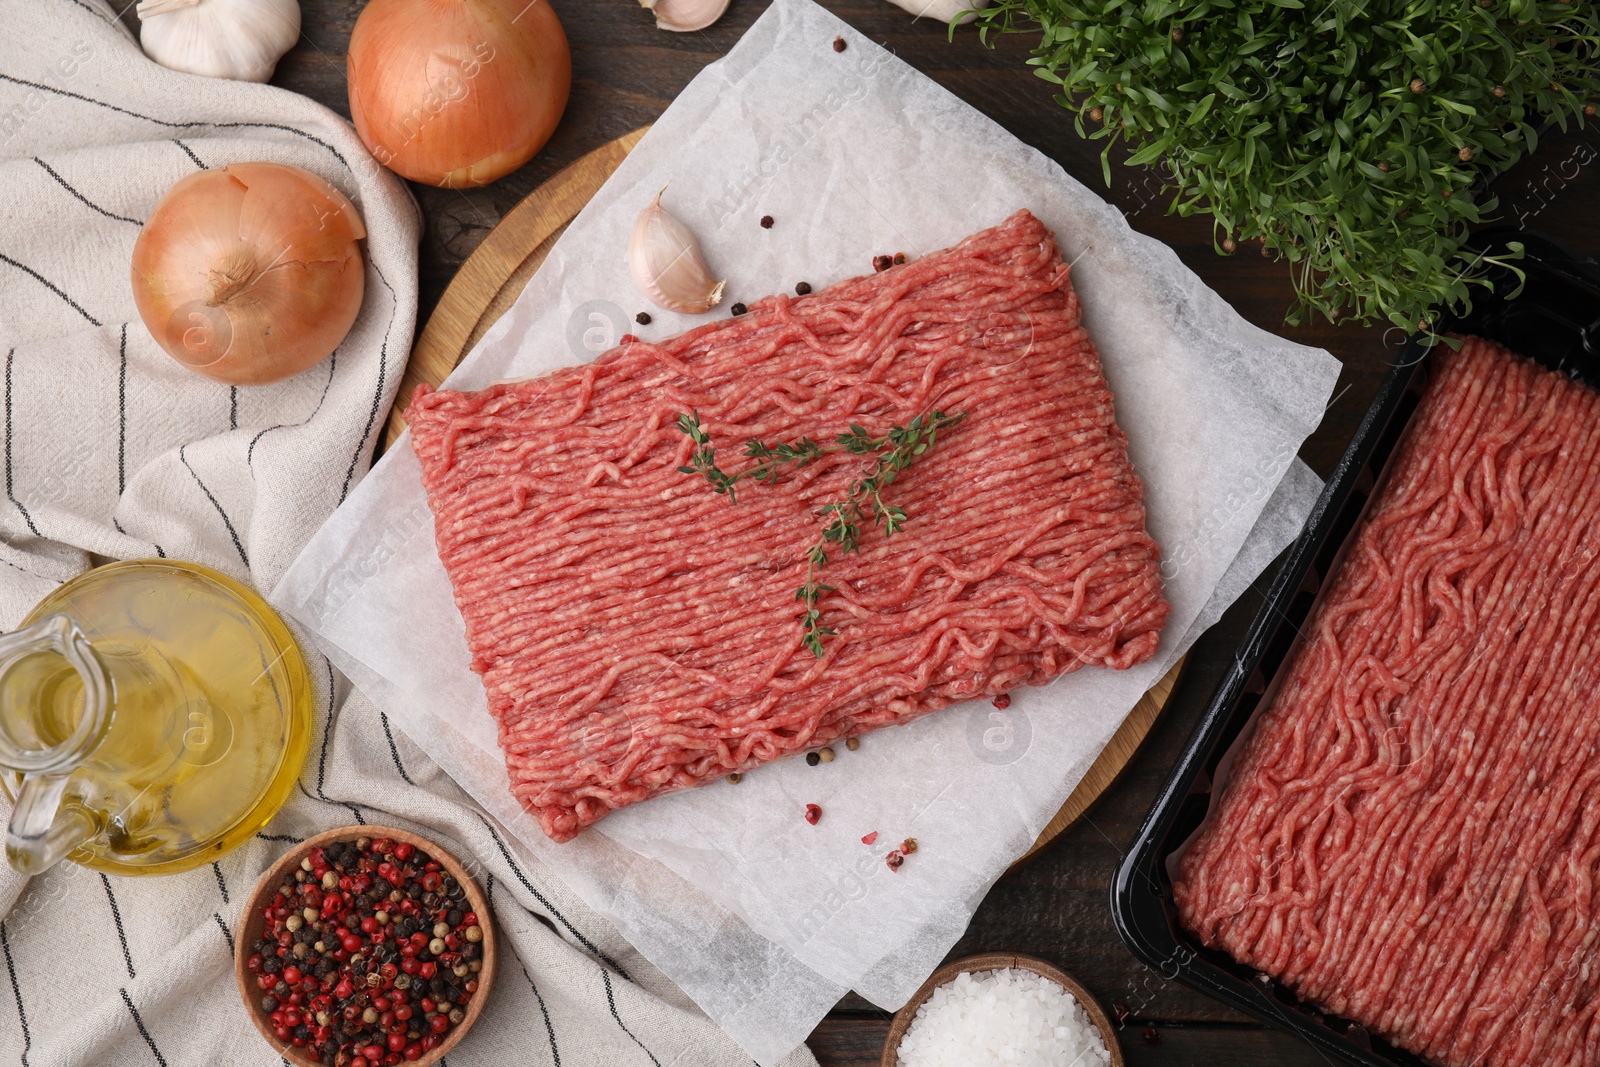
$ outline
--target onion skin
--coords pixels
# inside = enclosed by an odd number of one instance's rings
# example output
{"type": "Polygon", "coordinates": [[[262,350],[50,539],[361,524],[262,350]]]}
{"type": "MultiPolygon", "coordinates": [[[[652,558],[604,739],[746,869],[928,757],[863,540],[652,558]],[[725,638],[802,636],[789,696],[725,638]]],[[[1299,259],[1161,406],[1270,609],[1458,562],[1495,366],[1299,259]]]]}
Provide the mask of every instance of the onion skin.
{"type": "Polygon", "coordinates": [[[571,58],[565,33],[548,0],[371,0],[358,18],[348,48],[349,104],[357,132],[379,162],[412,181],[449,188],[476,187],[495,180],[525,164],[551,137],[564,111],[571,85],[571,58]]]}
{"type": "Polygon", "coordinates": [[[325,360],[345,337],[359,313],[366,281],[359,241],[367,235],[356,208],[342,193],[318,176],[295,166],[275,163],[241,163],[193,174],[176,183],[155,207],[134,245],[131,274],[133,293],[142,320],[162,349],[190,370],[230,385],[261,385],[291,377],[325,360]]]}

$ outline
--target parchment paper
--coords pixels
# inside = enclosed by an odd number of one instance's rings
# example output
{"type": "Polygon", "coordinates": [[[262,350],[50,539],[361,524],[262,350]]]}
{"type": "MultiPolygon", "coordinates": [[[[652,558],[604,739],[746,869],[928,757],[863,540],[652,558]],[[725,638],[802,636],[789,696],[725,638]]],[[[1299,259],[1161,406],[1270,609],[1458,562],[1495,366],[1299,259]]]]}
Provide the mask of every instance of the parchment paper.
{"type": "Polygon", "coordinates": [[[512,799],[478,679],[468,671],[463,626],[433,544],[431,520],[408,437],[390,452],[309,545],[272,597],[425,750],[765,1065],[792,1050],[843,992],[853,988],[887,1009],[898,1008],[957,939],[989,886],[1038,835],[1142,694],[1293,537],[1321,486],[1294,454],[1320,419],[1339,370],[1331,355],[1280,340],[1247,324],[1161,244],[1133,232],[1115,208],[955,97],[808,0],[776,0],[732,52],[696,77],[568,230],[517,302],[446,383],[468,389],[589,359],[631,331],[664,338],[704,320],[658,311],[648,329],[631,321],[647,304],[629,278],[624,252],[635,214],[669,181],[665,204],[698,234],[712,268],[729,278],[727,305],[808,281],[816,287],[869,270],[874,254],[938,250],[1027,206],[1054,230],[1069,261],[1144,487],[1173,611],[1157,658],[1125,673],[1086,668],[1047,687],[1015,693],[1009,710],[967,704],[864,739],[860,749],[814,769],[797,760],[623,810],[567,845],[552,845],[512,799]],[[897,874],[885,867],[884,853],[908,835],[921,847],[897,874]],[[800,818],[806,802],[825,810],[815,829],[800,818]]]}

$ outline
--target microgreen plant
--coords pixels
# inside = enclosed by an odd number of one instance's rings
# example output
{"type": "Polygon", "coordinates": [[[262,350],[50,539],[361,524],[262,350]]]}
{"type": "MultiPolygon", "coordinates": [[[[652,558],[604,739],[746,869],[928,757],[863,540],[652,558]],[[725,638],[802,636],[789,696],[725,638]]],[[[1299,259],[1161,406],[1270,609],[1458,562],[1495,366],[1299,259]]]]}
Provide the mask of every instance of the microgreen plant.
{"type": "Polygon", "coordinates": [[[1432,0],[998,0],[981,15],[980,34],[1043,31],[1030,62],[1074,113],[1078,133],[1106,142],[1101,164],[1109,185],[1113,148],[1126,143],[1129,166],[1153,165],[1177,215],[1211,214],[1220,251],[1239,251],[1247,241],[1290,264],[1297,300],[1287,316],[1295,324],[1314,314],[1421,329],[1436,308],[1464,310],[1492,264],[1464,246],[1469,227],[1496,211],[1483,183],[1535,148],[1541,126],[1582,124],[1600,98],[1600,22],[1593,0],[1432,0]]]}

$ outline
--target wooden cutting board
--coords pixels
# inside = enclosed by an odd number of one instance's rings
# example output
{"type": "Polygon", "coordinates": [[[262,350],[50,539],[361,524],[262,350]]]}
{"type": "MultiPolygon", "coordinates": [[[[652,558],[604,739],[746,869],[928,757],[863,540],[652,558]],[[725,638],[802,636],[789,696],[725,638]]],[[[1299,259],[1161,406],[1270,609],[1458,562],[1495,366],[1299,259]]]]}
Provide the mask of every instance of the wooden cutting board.
{"type": "MultiPolygon", "coordinates": [[[[438,385],[515,301],[560,235],[649,129],[643,126],[595,150],[540,185],[500,221],[457,272],[425,326],[412,353],[387,428],[385,447],[392,444],[405,428],[404,411],[417,384],[438,385]]],[[[1032,848],[1016,862],[1023,863],[1079,819],[1120,774],[1147,735],[1175,687],[1183,666],[1182,660],[1142,698],[1032,848]]],[[[1003,732],[1016,725],[1014,712],[1003,712],[993,728],[1003,732]]]]}

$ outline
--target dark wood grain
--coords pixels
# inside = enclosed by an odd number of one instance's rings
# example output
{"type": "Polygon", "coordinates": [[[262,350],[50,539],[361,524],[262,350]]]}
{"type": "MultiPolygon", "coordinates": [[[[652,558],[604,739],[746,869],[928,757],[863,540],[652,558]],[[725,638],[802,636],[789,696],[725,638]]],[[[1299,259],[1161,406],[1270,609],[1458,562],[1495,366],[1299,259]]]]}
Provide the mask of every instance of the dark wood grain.
{"type": "MultiPolygon", "coordinates": [[[[1083,820],[1035,859],[997,882],[951,956],[1007,950],[1041,956],[1077,976],[1104,1005],[1127,1004],[1133,1013],[1122,1039],[1130,1064],[1171,1067],[1225,1062],[1240,1067],[1323,1067],[1323,1058],[1289,1037],[1258,1027],[1199,994],[1166,982],[1136,961],[1117,940],[1108,913],[1108,881],[1260,602],[1254,589],[1196,644],[1186,676],[1149,740],[1123,777],[1083,820]],[[1153,1023],[1162,1043],[1148,1045],[1139,1034],[1153,1023]]],[[[1345,365],[1335,399],[1301,455],[1321,474],[1330,471],[1369,402],[1399,340],[1382,329],[1318,322],[1291,329],[1282,324],[1292,296],[1286,270],[1247,245],[1230,257],[1216,254],[1207,220],[1169,217],[1147,173],[1115,167],[1109,191],[1102,180],[1098,148],[1079,139],[1045,83],[1024,66],[1032,38],[1018,35],[985,50],[970,31],[948,42],[943,25],[913,19],[882,0],[822,0],[827,7],[1046,154],[1125,211],[1134,227],[1163,241],[1249,320],[1270,331],[1332,351],[1345,365]]],[[[702,66],[725,53],[767,5],[761,0],[735,0],[723,20],[702,34],[662,34],[634,0],[550,0],[565,24],[574,55],[575,77],[571,104],[551,144],[527,166],[488,188],[462,192],[413,187],[428,221],[421,252],[421,323],[456,269],[501,216],[537,185],[603,142],[653,121],[702,66]]],[[[1600,212],[1594,208],[1600,140],[1588,133],[1555,136],[1497,184],[1503,219],[1536,227],[1585,252],[1600,250],[1600,212]]],[[[276,82],[348,116],[343,53],[362,0],[303,0],[304,39],[280,64],[276,82]]],[[[851,996],[815,1032],[810,1043],[825,1067],[878,1064],[889,1015],[851,996]]]]}

